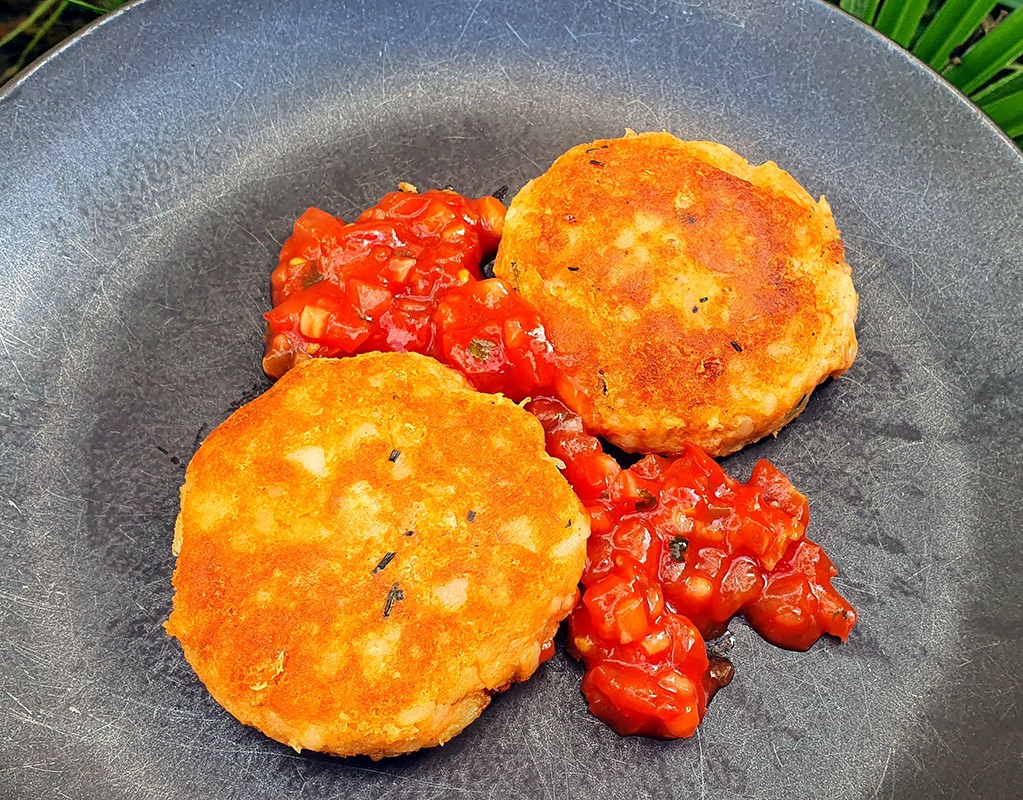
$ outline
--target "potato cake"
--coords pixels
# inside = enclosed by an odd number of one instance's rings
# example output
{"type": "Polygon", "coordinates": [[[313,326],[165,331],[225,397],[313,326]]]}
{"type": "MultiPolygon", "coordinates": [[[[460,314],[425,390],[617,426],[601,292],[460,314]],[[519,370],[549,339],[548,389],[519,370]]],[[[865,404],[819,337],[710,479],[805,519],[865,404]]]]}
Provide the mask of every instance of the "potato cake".
{"type": "Polygon", "coordinates": [[[175,533],[174,608],[166,627],[214,698],[239,720],[292,747],[379,758],[446,742],[477,717],[495,693],[533,674],[558,626],[576,602],[590,524],[582,506],[544,449],[543,428],[534,417],[503,397],[478,393],[458,373],[422,355],[373,353],[342,360],[310,360],[292,370],[264,395],[238,410],[209,436],[188,466],[175,533]]]}
{"type": "Polygon", "coordinates": [[[756,168],[722,144],[682,141],[667,133],[631,134],[577,146],[558,158],[545,174],[529,183],[512,199],[494,271],[540,311],[558,351],[576,362],[587,402],[574,403],[590,429],[629,451],[676,453],[689,441],[715,456],[723,456],[781,428],[801,411],[812,390],[825,378],[842,374],[855,359],[857,299],[840,237],[826,200],[815,201],[791,176],[771,162],[756,168]]]}

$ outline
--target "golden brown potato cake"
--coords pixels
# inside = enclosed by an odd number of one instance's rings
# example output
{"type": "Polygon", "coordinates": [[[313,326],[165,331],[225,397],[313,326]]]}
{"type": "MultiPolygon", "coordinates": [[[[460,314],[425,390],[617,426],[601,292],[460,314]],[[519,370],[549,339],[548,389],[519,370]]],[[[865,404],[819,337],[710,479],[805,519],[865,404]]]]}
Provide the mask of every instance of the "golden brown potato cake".
{"type": "Polygon", "coordinates": [[[676,452],[688,440],[719,457],[777,430],[799,413],[810,393],[823,379],[843,373],[854,360],[857,299],[839,235],[826,200],[815,202],[791,176],[772,163],[755,167],[723,145],[706,142],[684,142],[666,133],[645,133],[579,145],[558,158],[547,172],[524,187],[511,202],[494,271],[539,310],[559,351],[577,360],[592,410],[577,404],[590,429],[629,451],[676,452]]]}
{"type": "Polygon", "coordinates": [[[590,525],[581,504],[544,450],[544,433],[537,419],[504,398],[475,392],[459,374],[426,357],[409,354],[369,354],[343,360],[312,360],[291,371],[263,396],[240,409],[210,435],[188,466],[175,535],[174,607],[166,629],[181,642],[187,659],[215,699],[239,720],[296,749],[384,757],[446,742],[474,720],[497,692],[535,672],[541,652],[575,602],[590,525]]]}

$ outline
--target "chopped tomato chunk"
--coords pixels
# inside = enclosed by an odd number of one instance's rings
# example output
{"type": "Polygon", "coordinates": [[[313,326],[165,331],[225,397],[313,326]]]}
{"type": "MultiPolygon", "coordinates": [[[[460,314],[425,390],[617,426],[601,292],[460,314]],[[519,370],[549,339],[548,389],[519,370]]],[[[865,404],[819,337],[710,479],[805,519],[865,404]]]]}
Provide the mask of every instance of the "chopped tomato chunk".
{"type": "Polygon", "coordinates": [[[564,473],[590,510],[593,532],[589,544],[589,561],[582,582],[587,587],[619,568],[623,558],[640,562],[658,578],[670,607],[692,620],[705,637],[719,636],[732,616],[743,612],[764,638],[791,649],[805,649],[825,632],[845,639],[855,622],[855,612],[830,584],[836,571],[819,546],[804,537],[809,517],[808,502],[774,466],[765,461],[758,462],[748,483],[737,482],[700,449],[689,445],[675,460],[651,455],[624,471],[603,452],[599,440],[583,432],[580,419],[556,400],[544,397],[529,404],[547,431],[547,450],[565,463],[564,473]]]}
{"type": "Polygon", "coordinates": [[[296,221],[293,234],[286,242],[271,280],[275,310],[266,315],[269,326],[263,368],[272,377],[279,377],[296,362],[308,357],[331,357],[375,350],[413,351],[437,356],[437,322],[434,317],[442,295],[452,288],[480,279],[480,260],[494,255],[503,225],[503,207],[495,198],[466,199],[451,191],[430,191],[422,193],[396,192],[386,195],[377,206],[362,213],[355,222],[348,224],[318,209],[309,209],[296,221]],[[307,313],[305,329],[292,314],[297,294],[304,305],[323,310],[307,313]]]}
{"type": "Polygon", "coordinates": [[[830,583],[836,571],[819,546],[804,537],[810,514],[806,499],[775,466],[761,460],[746,484],[735,480],[699,448],[689,446],[675,460],[649,455],[625,471],[604,453],[598,439],[585,432],[580,418],[555,399],[541,398],[527,405],[545,427],[548,452],[565,462],[563,472],[585,503],[592,519],[582,602],[570,615],[573,649],[588,667],[583,687],[593,712],[619,732],[659,736],[690,735],[714,690],[730,680],[730,670],[713,670],[702,647],[703,637],[718,637],[732,617],[741,612],[766,640],[791,649],[806,649],[825,633],[846,639],[856,619],[855,612],[830,583]],[[660,619],[676,619],[674,631],[687,624],[704,660],[687,655],[680,660],[660,649],[660,619]],[[653,605],[641,602],[642,586],[657,587],[659,600],[653,605]],[[685,703],[691,685],[695,701],[685,703]],[[682,693],[679,673],[688,680],[682,693]]]}

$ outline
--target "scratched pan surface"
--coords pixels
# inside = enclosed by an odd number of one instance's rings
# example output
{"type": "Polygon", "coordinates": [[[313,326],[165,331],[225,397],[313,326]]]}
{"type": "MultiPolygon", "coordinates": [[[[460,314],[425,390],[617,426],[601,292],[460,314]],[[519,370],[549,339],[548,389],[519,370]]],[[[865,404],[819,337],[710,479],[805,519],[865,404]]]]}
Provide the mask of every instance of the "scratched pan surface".
{"type": "Polygon", "coordinates": [[[150,0],[110,18],[0,95],[0,668],[0,797],[9,798],[555,797],[1015,797],[1023,774],[1021,502],[1021,209],[1023,160],[1013,146],[931,74],[848,18],[818,3],[736,0],[678,3],[311,2],[150,0]],[[209,698],[160,626],[170,612],[171,536],[183,466],[204,434],[266,385],[258,367],[269,271],[294,218],[312,203],[349,217],[402,179],[478,193],[522,185],[575,142],[620,133],[626,126],[723,141],[756,161],[775,159],[834,205],[862,295],[860,359],[846,378],[825,387],[783,435],[727,460],[744,477],[758,456],[773,458],[813,500],[812,532],[841,567],[840,587],[859,607],[862,620],[846,646],[825,640],[803,655],[774,649],[734,622],[736,681],[716,699],[697,738],[677,743],[618,737],[588,716],[579,689],[580,669],[560,653],[534,680],[499,697],[476,725],[443,748],[380,763],[299,755],[236,723],[209,698]]]}

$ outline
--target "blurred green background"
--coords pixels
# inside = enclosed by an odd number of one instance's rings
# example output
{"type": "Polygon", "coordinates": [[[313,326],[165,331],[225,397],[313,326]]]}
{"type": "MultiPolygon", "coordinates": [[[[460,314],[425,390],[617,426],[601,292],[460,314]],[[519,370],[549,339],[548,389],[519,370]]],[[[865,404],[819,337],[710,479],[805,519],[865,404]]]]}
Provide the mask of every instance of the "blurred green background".
{"type": "MultiPolygon", "coordinates": [[[[1023,0],[830,0],[912,52],[965,93],[1011,137],[1023,147],[1023,0]]],[[[38,57],[83,26],[126,3],[122,0],[1,0],[0,5],[0,85],[9,80],[38,57]]]]}

